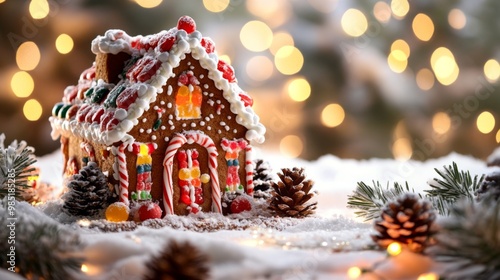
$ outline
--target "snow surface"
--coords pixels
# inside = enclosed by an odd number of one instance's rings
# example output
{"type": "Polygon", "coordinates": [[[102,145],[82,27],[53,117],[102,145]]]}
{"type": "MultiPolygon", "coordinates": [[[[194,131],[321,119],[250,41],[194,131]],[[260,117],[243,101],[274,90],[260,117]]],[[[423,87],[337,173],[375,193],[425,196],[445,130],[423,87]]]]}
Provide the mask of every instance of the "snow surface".
{"type": "MultiPolygon", "coordinates": [[[[76,223],[68,225],[79,230],[85,245],[83,252],[87,259],[88,272],[80,279],[141,279],[147,270],[146,265],[152,256],[160,251],[164,245],[173,240],[188,240],[209,257],[211,279],[348,279],[347,270],[354,266],[366,268],[386,258],[386,252],[373,250],[370,235],[372,228],[371,223],[363,223],[353,215],[354,210],[347,208],[347,196],[351,194],[360,180],[369,183],[373,180],[380,180],[383,185],[388,181],[408,182],[418,192],[428,188],[427,181],[436,176],[434,169],[456,162],[461,170],[470,170],[472,175],[490,173],[495,168],[487,167],[483,161],[454,153],[442,158],[421,162],[410,161],[406,162],[388,159],[354,160],[340,159],[331,155],[324,156],[315,161],[306,161],[265,154],[259,151],[255,158],[265,158],[276,173],[283,167],[304,167],[309,178],[315,181],[314,189],[318,191],[318,210],[315,216],[284,224],[282,231],[263,227],[252,227],[246,230],[224,230],[208,232],[198,232],[167,227],[156,229],[140,226],[133,231],[104,233],[98,230],[80,226],[76,223]]],[[[432,262],[428,257],[407,252],[377,265],[376,274],[386,279],[416,279],[420,274],[432,271],[440,272],[443,267],[432,262]]],[[[41,181],[61,185],[61,167],[62,157],[59,150],[52,154],[39,158],[38,165],[41,169],[41,181]]],[[[61,201],[53,201],[37,208],[27,206],[22,208],[26,211],[32,211],[35,217],[43,213],[63,223],[72,222],[59,211],[61,201]]],[[[175,217],[179,223],[189,224],[194,217],[175,217]]],[[[366,274],[359,279],[379,279],[375,274],[366,274]]],[[[9,278],[5,271],[0,271],[1,279],[19,279],[14,277],[9,278]]],[[[208,219],[218,219],[212,214],[203,214],[208,219]]]]}

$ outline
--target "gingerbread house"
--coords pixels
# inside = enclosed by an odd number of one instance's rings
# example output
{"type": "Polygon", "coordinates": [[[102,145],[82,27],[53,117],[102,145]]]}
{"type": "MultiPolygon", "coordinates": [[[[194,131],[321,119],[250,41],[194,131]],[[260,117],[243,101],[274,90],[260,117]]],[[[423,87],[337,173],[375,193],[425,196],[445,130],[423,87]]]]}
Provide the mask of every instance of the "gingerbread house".
{"type": "Polygon", "coordinates": [[[77,85],[66,87],[62,101],[54,106],[50,119],[53,139],[60,139],[64,160],[65,177],[74,174],[89,161],[95,161],[107,175],[110,186],[114,186],[120,200],[129,206],[131,200],[147,200],[160,201],[166,214],[184,214],[201,211],[222,213],[221,196],[226,190],[253,194],[251,143],[260,143],[264,141],[265,128],[253,110],[251,97],[238,86],[232,67],[218,58],[213,41],[196,30],[196,25],[190,17],[184,16],[179,21],[177,27],[148,36],[130,36],[122,30],[108,30],[104,36],[98,36],[92,43],[92,50],[96,55],[96,62],[81,74],[77,85]]]}

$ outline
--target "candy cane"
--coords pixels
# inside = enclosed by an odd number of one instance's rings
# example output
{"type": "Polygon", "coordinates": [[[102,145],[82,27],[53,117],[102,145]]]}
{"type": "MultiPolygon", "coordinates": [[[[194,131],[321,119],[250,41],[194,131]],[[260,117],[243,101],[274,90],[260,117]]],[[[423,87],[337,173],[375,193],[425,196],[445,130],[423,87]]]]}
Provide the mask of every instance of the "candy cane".
{"type": "Polygon", "coordinates": [[[118,170],[120,186],[120,202],[122,202],[128,206],[129,206],[128,191],[129,184],[128,177],[128,172],[126,160],[126,156],[124,152],[126,144],[122,143],[118,148],[116,159],[118,162],[118,170]]]}
{"type": "Polygon", "coordinates": [[[174,214],[173,203],[173,191],[172,172],[174,155],[175,155],[180,147],[188,141],[185,136],[181,134],[176,134],[170,141],[166,151],[164,160],[163,165],[164,165],[163,178],[164,183],[163,194],[163,201],[166,214],[174,214]]]}
{"type": "Polygon", "coordinates": [[[82,142],[80,146],[82,150],[89,154],[89,162],[95,162],[95,153],[93,148],[90,144],[86,142],[82,142]]]}
{"type": "Polygon", "coordinates": [[[254,187],[253,180],[253,172],[254,168],[253,159],[252,146],[248,145],[247,145],[245,149],[245,161],[246,181],[246,185],[247,183],[246,189],[246,193],[251,196],[253,196],[254,187]]]}

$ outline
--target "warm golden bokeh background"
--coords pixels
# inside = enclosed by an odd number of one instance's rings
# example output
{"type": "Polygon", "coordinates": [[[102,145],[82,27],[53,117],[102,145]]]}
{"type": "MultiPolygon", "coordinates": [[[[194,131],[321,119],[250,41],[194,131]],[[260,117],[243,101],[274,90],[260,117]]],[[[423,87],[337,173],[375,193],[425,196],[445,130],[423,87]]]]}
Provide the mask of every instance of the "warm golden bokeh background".
{"type": "Polygon", "coordinates": [[[53,104],[59,101],[66,86],[77,82],[79,74],[92,63],[94,56],[89,49],[92,39],[112,28],[123,29],[132,35],[156,33],[175,26],[178,18],[185,14],[194,17],[201,33],[214,39],[219,56],[234,66],[240,85],[251,93],[255,100],[255,109],[268,129],[267,141],[261,148],[288,156],[312,159],[328,153],[347,158],[365,158],[376,157],[420,160],[444,155],[454,151],[485,159],[500,142],[500,94],[497,81],[500,75],[500,19],[497,15],[500,3],[493,0],[469,1],[426,1],[388,0],[384,1],[320,0],[192,0],[186,1],[164,0],[77,0],[0,0],[0,53],[0,132],[7,134],[7,140],[23,139],[37,148],[37,154],[42,155],[58,148],[59,144],[51,140],[48,119],[53,104]]]}

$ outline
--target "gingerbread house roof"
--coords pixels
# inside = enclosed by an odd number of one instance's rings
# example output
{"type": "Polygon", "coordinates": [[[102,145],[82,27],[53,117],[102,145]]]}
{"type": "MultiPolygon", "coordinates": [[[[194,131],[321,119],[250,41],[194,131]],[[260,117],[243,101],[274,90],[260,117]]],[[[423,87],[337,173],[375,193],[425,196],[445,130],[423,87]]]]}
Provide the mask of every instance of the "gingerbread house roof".
{"type": "Polygon", "coordinates": [[[122,30],[109,30],[102,36],[98,36],[92,43],[92,50],[99,58],[99,54],[127,55],[128,63],[121,71],[120,79],[116,84],[96,78],[96,64],[83,72],[80,77],[77,85],[66,87],[62,101],[54,106],[50,120],[52,128],[52,136],[54,140],[61,136],[76,135],[90,140],[108,145],[121,141],[130,143],[134,141],[134,136],[129,134],[133,127],[138,124],[138,120],[163,91],[168,79],[174,76],[173,71],[189,53],[208,72],[208,76],[230,104],[230,111],[235,114],[237,123],[248,129],[245,136],[248,140],[260,143],[264,141],[265,128],[251,107],[253,102],[250,96],[239,87],[235,78],[233,68],[218,58],[212,41],[197,31],[193,20],[188,17],[182,17],[177,26],[169,30],[146,36],[130,36],[122,30]]]}

